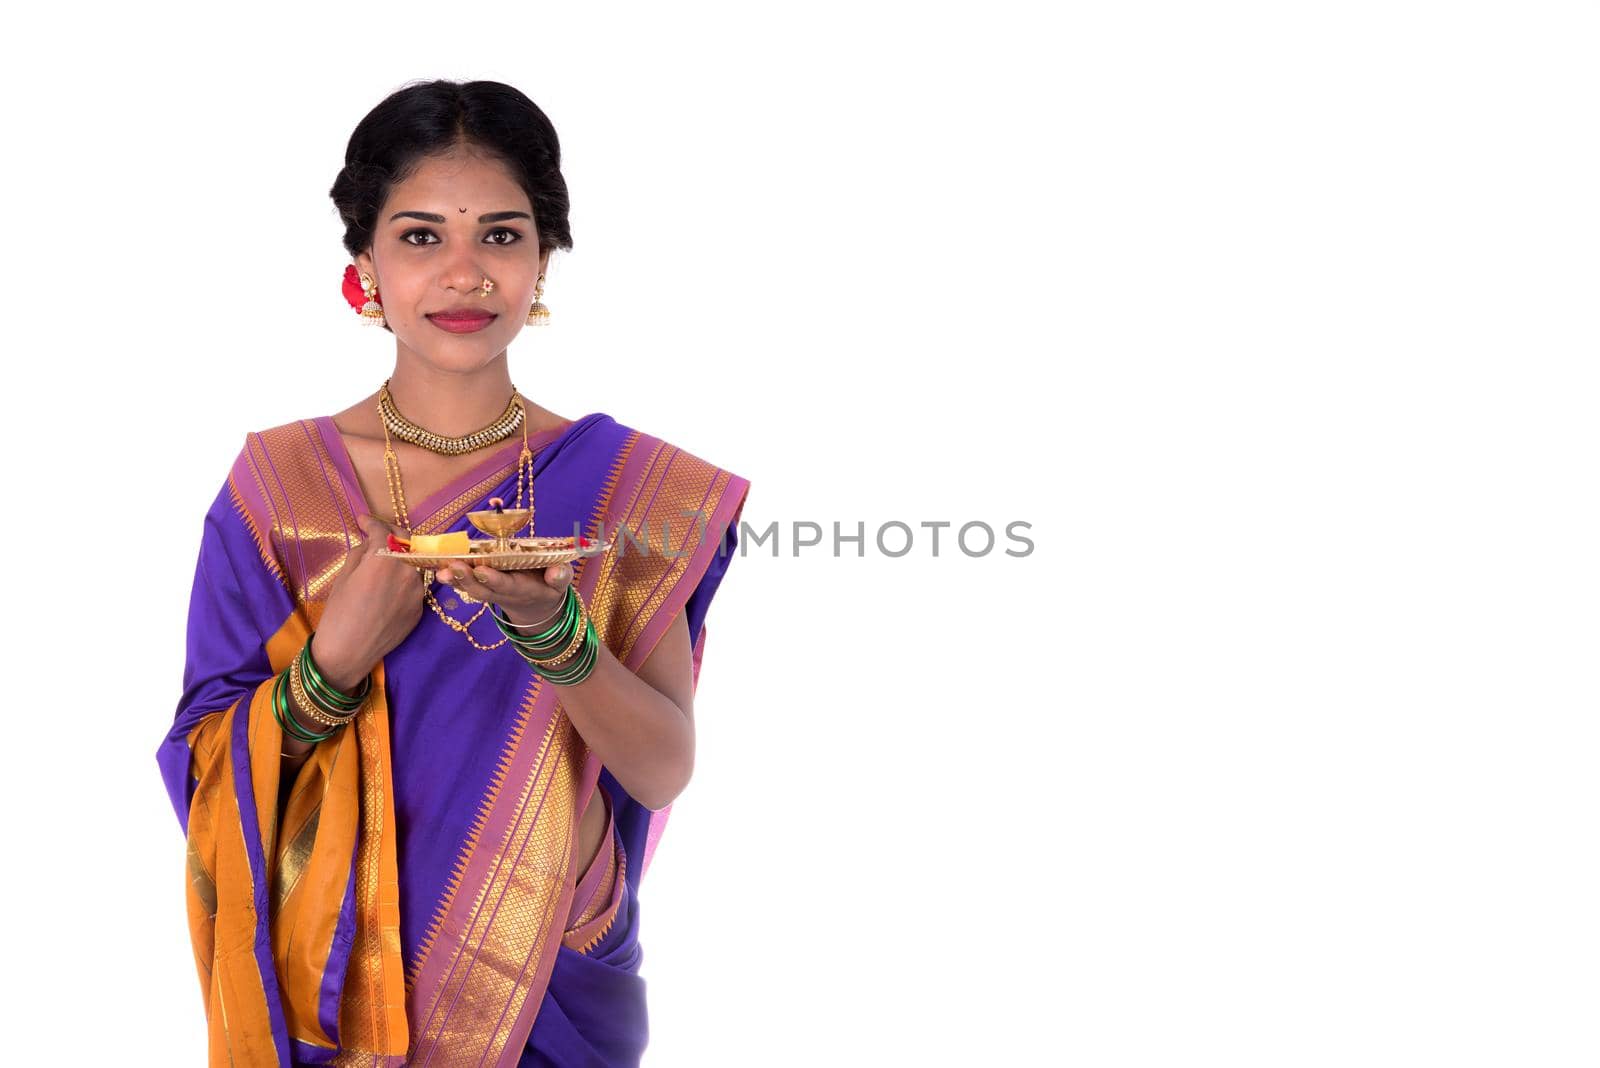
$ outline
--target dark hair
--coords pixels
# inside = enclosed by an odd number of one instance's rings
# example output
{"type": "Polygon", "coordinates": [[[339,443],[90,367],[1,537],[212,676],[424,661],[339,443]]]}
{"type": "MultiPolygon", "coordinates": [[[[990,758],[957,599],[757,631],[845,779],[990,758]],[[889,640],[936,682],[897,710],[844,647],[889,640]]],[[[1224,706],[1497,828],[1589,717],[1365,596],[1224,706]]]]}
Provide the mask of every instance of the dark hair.
{"type": "Polygon", "coordinates": [[[329,192],[345,225],[344,245],[352,257],[370,248],[379,212],[394,184],[404,180],[425,158],[445,154],[458,147],[471,147],[503,162],[530,197],[541,250],[571,249],[568,190],[560,168],[560,147],[554,127],[544,112],[516,88],[496,81],[455,82],[442,79],[406,85],[383,100],[360,121],[348,141],[344,165],[329,192]]]}

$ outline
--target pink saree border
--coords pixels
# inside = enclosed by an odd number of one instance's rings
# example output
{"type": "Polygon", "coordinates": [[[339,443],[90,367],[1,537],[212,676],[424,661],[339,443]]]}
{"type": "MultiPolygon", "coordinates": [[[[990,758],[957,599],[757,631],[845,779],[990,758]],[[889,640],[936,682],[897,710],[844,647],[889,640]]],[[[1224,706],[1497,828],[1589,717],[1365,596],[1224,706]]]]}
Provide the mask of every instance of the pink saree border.
{"type": "MultiPolygon", "coordinates": [[[[700,539],[682,571],[675,568],[663,574],[657,583],[672,582],[664,601],[648,619],[640,635],[629,650],[625,662],[630,669],[638,671],[697,588],[722,542],[721,531],[739,521],[749,488],[749,480],[723,471],[710,485],[697,510],[704,512],[706,499],[715,498],[716,504],[703,528],[696,522],[688,522],[688,529],[674,551],[682,552],[691,537],[700,539]]],[[[649,443],[649,448],[635,449],[624,475],[624,483],[637,487],[658,463],[666,465],[656,483],[658,490],[671,466],[681,456],[694,458],[650,435],[641,435],[641,444],[649,443]]],[[[646,875],[672,809],[671,803],[658,810],[652,810],[639,871],[640,882],[646,875]]],[[[697,690],[706,629],[704,620],[693,650],[693,686],[697,690]]],[[[607,514],[608,534],[614,523],[621,524],[637,503],[632,502],[607,514]]],[[[637,621],[637,616],[623,630],[626,637],[637,621]]],[[[654,503],[654,495],[643,505],[646,514],[654,503]]]]}

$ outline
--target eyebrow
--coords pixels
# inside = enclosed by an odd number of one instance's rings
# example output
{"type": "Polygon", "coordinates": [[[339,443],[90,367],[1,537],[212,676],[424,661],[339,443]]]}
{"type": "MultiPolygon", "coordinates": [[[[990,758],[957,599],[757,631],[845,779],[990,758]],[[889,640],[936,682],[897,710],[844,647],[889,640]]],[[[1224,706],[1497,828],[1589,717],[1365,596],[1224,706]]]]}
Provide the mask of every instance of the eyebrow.
{"type": "MultiPolygon", "coordinates": [[[[479,216],[477,222],[486,223],[518,218],[532,220],[530,213],[519,211],[501,211],[483,214],[479,216]]],[[[403,211],[393,214],[390,221],[408,217],[439,224],[445,223],[446,219],[444,215],[413,211],[403,211]]]]}

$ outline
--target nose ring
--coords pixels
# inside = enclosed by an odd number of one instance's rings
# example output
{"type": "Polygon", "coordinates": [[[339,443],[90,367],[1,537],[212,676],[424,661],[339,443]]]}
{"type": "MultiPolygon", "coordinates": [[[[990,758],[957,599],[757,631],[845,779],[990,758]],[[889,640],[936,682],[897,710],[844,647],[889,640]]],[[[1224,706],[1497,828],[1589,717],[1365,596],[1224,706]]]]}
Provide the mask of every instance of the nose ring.
{"type": "Polygon", "coordinates": [[[489,295],[493,290],[495,286],[494,282],[485,276],[480,287],[483,295],[489,295]]]}

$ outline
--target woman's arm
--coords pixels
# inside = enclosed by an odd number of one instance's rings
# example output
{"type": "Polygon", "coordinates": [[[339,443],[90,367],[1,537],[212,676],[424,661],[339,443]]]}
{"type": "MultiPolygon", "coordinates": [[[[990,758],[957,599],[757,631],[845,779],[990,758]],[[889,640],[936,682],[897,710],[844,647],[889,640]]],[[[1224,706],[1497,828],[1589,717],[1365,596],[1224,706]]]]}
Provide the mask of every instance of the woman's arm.
{"type": "Polygon", "coordinates": [[[653,811],[665,808],[684,790],[693,774],[695,746],[692,651],[686,613],[680,610],[637,674],[627,668],[602,641],[599,645],[599,658],[593,671],[582,682],[558,687],[560,703],[577,730],[629,795],[653,811]]]}

